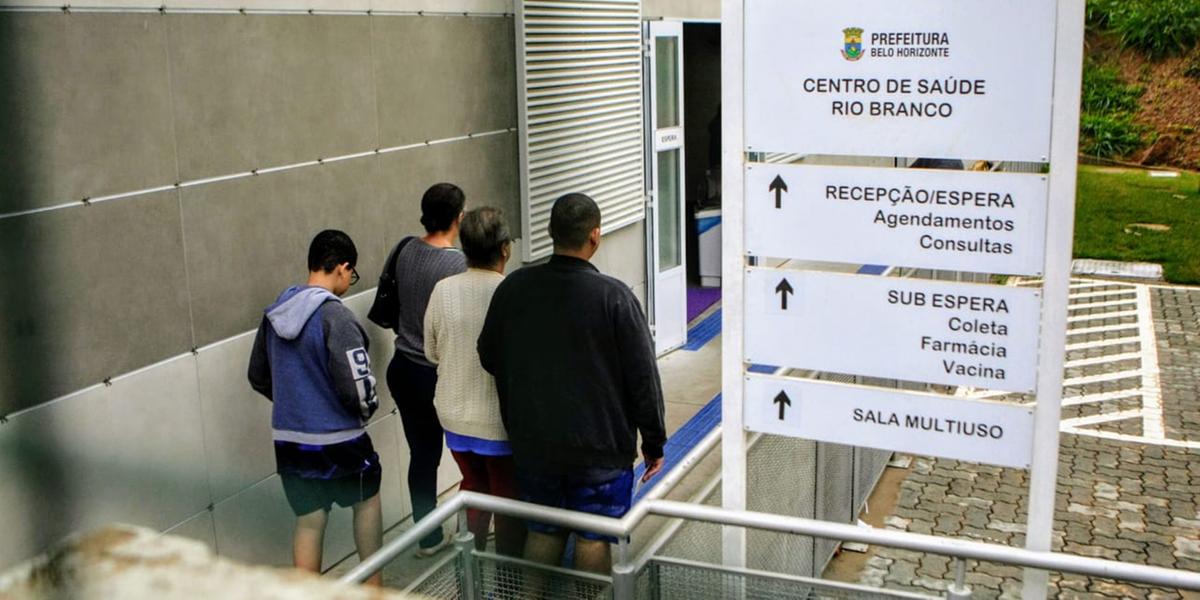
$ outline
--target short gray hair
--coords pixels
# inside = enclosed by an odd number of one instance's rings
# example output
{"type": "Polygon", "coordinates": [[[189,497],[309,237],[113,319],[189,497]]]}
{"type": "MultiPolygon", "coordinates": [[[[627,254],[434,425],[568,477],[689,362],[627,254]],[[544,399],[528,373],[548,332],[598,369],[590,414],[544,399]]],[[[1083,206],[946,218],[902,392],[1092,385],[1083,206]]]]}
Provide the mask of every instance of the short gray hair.
{"type": "Polygon", "coordinates": [[[460,235],[463,251],[470,266],[480,268],[491,267],[499,263],[503,255],[503,249],[510,240],[508,227],[500,210],[492,207],[480,207],[467,212],[464,216],[460,226],[460,235]]]}

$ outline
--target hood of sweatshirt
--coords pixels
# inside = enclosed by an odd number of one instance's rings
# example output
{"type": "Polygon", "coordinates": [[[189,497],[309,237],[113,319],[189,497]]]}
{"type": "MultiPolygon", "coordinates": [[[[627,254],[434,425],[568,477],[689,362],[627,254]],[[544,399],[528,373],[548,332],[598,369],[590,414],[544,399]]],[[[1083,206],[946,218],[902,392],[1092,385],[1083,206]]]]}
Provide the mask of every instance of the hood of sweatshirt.
{"type": "Polygon", "coordinates": [[[276,334],[283,339],[292,340],[298,337],[311,316],[321,305],[330,300],[341,301],[338,297],[328,290],[320,287],[306,286],[294,286],[284,291],[276,302],[265,310],[266,316],[276,334]]]}

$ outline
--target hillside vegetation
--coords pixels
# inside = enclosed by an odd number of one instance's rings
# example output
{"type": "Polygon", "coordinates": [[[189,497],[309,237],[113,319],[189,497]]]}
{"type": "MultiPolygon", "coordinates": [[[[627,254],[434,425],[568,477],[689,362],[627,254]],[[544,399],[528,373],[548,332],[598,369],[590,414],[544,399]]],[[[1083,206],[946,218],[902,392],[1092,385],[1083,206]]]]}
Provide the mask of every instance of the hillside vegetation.
{"type": "Polygon", "coordinates": [[[1200,7],[1200,0],[1088,0],[1087,13],[1088,32],[1083,87],[1080,149],[1083,154],[1151,164],[1200,169],[1200,7]]]}

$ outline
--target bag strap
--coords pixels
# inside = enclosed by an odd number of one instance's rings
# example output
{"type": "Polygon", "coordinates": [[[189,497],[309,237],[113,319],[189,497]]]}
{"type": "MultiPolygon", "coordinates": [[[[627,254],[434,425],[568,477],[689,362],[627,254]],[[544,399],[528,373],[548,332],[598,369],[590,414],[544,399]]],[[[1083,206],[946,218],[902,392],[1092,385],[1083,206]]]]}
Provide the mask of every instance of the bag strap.
{"type": "Polygon", "coordinates": [[[417,236],[407,236],[400,241],[394,248],[386,260],[381,278],[389,277],[394,278],[396,264],[399,254],[407,244],[413,240],[417,236]]]}

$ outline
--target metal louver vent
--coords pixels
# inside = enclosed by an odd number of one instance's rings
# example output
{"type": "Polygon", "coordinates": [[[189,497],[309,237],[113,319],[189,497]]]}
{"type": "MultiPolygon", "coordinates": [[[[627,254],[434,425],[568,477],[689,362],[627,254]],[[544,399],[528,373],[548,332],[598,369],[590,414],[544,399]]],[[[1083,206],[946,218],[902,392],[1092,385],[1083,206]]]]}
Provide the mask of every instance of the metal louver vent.
{"type": "Polygon", "coordinates": [[[523,245],[526,262],[550,255],[553,247],[547,231],[553,201],[566,192],[583,192],[596,200],[602,212],[602,230],[607,233],[644,218],[644,181],[642,117],[642,62],[640,0],[517,0],[517,38],[523,232],[529,242],[523,245]]]}

